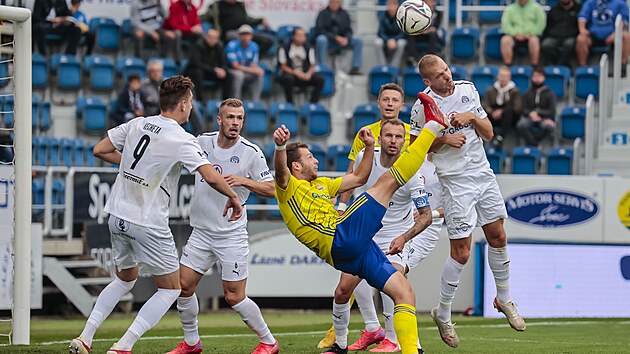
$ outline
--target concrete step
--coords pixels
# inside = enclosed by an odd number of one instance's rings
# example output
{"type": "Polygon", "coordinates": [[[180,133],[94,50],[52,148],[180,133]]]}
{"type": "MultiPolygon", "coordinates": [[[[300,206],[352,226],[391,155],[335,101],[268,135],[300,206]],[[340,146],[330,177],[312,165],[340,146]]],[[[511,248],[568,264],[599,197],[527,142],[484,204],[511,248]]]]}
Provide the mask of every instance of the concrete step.
{"type": "Polygon", "coordinates": [[[627,168],[629,162],[628,160],[622,159],[607,158],[605,159],[599,158],[594,161],[593,167],[595,174],[602,175],[611,175],[625,177],[630,177],[630,169],[627,168]]]}

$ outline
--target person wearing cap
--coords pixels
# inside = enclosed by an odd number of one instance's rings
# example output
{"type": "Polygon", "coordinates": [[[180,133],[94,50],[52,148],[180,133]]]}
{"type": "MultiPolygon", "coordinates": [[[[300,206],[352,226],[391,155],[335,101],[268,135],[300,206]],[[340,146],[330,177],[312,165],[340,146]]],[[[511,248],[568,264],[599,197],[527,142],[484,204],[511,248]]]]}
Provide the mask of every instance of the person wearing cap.
{"type": "Polygon", "coordinates": [[[228,72],[231,79],[230,97],[241,97],[241,93],[244,83],[247,82],[251,90],[251,99],[254,101],[260,101],[262,91],[264,75],[264,70],[258,66],[259,58],[259,47],[253,40],[253,28],[246,24],[239,27],[238,32],[239,38],[229,41],[226,47],[226,56],[228,64],[228,72]]]}

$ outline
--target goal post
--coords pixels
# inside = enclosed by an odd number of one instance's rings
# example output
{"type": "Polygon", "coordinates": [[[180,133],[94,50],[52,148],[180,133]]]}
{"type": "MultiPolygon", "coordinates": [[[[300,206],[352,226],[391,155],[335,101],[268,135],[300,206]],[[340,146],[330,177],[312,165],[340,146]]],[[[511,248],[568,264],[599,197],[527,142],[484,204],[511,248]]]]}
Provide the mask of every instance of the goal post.
{"type": "Polygon", "coordinates": [[[13,329],[13,344],[30,345],[30,299],[31,277],[31,208],[32,132],[32,44],[31,11],[27,8],[0,6],[0,20],[13,22],[13,63],[14,123],[14,189],[15,193],[14,222],[14,257],[12,325],[13,329]]]}

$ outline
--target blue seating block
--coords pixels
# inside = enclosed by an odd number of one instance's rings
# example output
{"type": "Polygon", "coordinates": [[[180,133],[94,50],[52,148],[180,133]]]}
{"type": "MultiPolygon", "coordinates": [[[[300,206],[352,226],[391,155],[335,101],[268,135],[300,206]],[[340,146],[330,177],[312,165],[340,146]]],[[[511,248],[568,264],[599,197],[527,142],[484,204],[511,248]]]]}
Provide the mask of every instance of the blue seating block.
{"type": "Polygon", "coordinates": [[[552,89],[558,100],[565,98],[566,94],[566,89],[568,85],[570,78],[570,68],[565,66],[546,66],[545,69],[545,85],[552,89]]]}
{"type": "Polygon", "coordinates": [[[504,167],[506,158],[506,154],[504,150],[492,147],[485,149],[486,156],[490,164],[490,166],[494,173],[497,174],[501,173],[504,167]]]}
{"type": "Polygon", "coordinates": [[[586,108],[583,106],[568,106],[563,109],[560,114],[561,136],[563,138],[569,139],[582,138],[585,136],[585,130],[586,108]]]}
{"type": "Polygon", "coordinates": [[[305,103],[300,109],[300,114],[306,126],[308,135],[315,137],[326,137],[330,135],[332,129],[331,122],[331,117],[330,113],[323,105],[314,103],[305,103]]]}
{"type": "Polygon", "coordinates": [[[246,101],[248,102],[244,102],[244,106],[246,121],[244,129],[246,135],[263,136],[267,134],[269,129],[268,111],[267,110],[262,103],[258,102],[246,101]]]}
{"type": "Polygon", "coordinates": [[[547,154],[547,173],[550,175],[572,175],[572,166],[573,150],[569,148],[558,147],[554,147],[549,150],[547,154]]]}
{"type": "Polygon", "coordinates": [[[327,155],[331,163],[332,169],[334,171],[341,172],[345,172],[348,170],[350,161],[348,158],[351,149],[351,145],[333,145],[328,148],[327,155]]]}
{"type": "Polygon", "coordinates": [[[477,49],[479,46],[479,38],[480,34],[479,29],[467,27],[455,29],[451,37],[451,53],[453,58],[463,60],[474,59],[477,55],[477,49]]]}
{"type": "Polygon", "coordinates": [[[496,80],[498,74],[499,68],[493,65],[489,65],[485,66],[479,66],[474,68],[471,76],[471,80],[476,87],[481,98],[483,98],[488,88],[491,87],[496,80]]]}
{"type": "Polygon", "coordinates": [[[356,107],[353,114],[352,127],[352,136],[355,136],[361,128],[367,125],[374,123],[380,119],[380,112],[376,104],[364,104],[356,107]]]}
{"type": "Polygon", "coordinates": [[[403,75],[403,89],[405,97],[412,98],[417,98],[417,94],[423,91],[426,87],[420,74],[417,67],[409,67],[404,70],[403,75]]]}
{"type": "Polygon", "coordinates": [[[588,96],[592,94],[594,98],[598,98],[599,94],[599,80],[600,68],[597,66],[583,66],[576,69],[574,78],[575,82],[575,97],[586,100],[588,96]]]}
{"type": "Polygon", "coordinates": [[[379,65],[372,68],[369,74],[369,93],[373,96],[378,96],[381,86],[388,83],[398,83],[398,70],[396,67],[387,65],[379,65]]]}
{"type": "Polygon", "coordinates": [[[512,152],[512,174],[536,174],[542,157],[542,153],[539,149],[535,147],[525,146],[520,146],[515,148],[512,152]]]}
{"type": "Polygon", "coordinates": [[[298,112],[294,105],[290,103],[275,103],[271,103],[269,111],[271,119],[276,127],[280,126],[284,124],[291,134],[295,136],[299,134],[299,117],[298,112]]]}

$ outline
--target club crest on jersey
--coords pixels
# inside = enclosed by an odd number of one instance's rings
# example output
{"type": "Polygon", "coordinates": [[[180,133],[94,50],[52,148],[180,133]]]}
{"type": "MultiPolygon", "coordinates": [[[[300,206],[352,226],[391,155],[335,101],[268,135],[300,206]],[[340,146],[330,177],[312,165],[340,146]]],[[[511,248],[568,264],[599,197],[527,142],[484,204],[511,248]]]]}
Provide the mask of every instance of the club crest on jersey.
{"type": "Polygon", "coordinates": [[[463,95],[461,99],[462,103],[466,103],[470,101],[470,98],[469,100],[468,96],[463,95]]]}
{"type": "Polygon", "coordinates": [[[458,113],[459,112],[454,111],[447,113],[447,117],[449,121],[453,119],[458,113]]]}
{"type": "Polygon", "coordinates": [[[119,218],[117,218],[116,223],[116,228],[122,232],[125,232],[129,230],[129,222],[119,218]]]}
{"type": "Polygon", "coordinates": [[[240,160],[238,156],[233,156],[230,158],[230,162],[236,164],[237,164],[241,161],[240,160]]]}
{"type": "Polygon", "coordinates": [[[216,172],[222,175],[223,170],[221,165],[217,164],[214,164],[212,165],[216,172]]]}
{"type": "Polygon", "coordinates": [[[315,188],[321,191],[325,190],[324,189],[324,186],[318,184],[314,186],[316,187],[315,188]]]}

